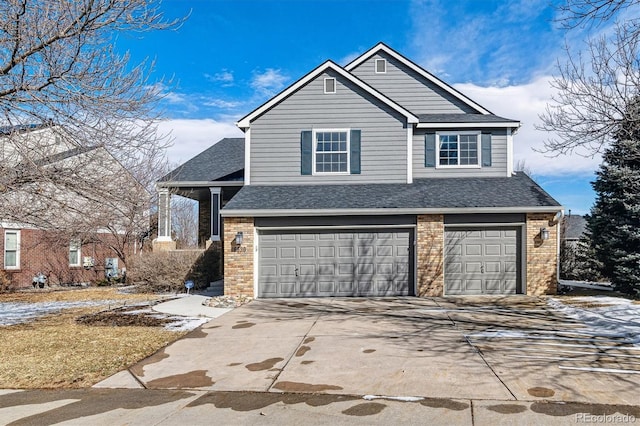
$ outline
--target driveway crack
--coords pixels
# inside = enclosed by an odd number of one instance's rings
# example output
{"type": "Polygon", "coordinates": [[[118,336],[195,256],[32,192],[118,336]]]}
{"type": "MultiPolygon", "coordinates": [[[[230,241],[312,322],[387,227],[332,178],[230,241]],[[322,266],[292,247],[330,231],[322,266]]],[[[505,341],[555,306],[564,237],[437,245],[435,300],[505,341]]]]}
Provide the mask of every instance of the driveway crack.
{"type": "MultiPolygon", "coordinates": [[[[461,332],[461,333],[467,343],[480,357],[484,363],[490,370],[499,382],[500,382],[513,398],[514,400],[518,400],[514,393],[510,389],[506,384],[500,377],[486,359],[484,355],[480,349],[473,345],[467,334],[460,330],[456,323],[451,317],[447,308],[446,313],[447,318],[451,321],[457,331],[461,332]]],[[[435,304],[439,307],[443,307],[435,300],[434,299],[435,304]]]]}
{"type": "Polygon", "coordinates": [[[272,388],[277,381],[284,370],[295,356],[308,337],[310,332],[316,324],[319,319],[321,315],[318,315],[303,337],[302,337],[300,342],[282,367],[276,375],[271,383],[267,388],[267,392],[270,392],[272,388]]]}

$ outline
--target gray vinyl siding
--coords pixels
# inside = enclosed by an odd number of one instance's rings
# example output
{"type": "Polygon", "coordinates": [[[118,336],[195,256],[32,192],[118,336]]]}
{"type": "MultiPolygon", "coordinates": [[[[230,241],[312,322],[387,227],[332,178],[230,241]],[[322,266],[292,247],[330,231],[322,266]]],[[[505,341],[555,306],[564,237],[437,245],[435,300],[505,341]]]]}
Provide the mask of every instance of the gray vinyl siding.
{"type": "MultiPolygon", "coordinates": [[[[492,156],[492,165],[488,167],[474,168],[447,168],[425,167],[424,159],[425,151],[425,134],[427,130],[421,129],[415,131],[413,138],[413,178],[444,177],[470,177],[474,176],[493,177],[502,177],[506,176],[507,170],[507,137],[504,129],[488,130],[482,131],[492,132],[492,141],[491,146],[492,156]]],[[[442,131],[456,131],[451,128],[442,131]]],[[[438,130],[428,130],[428,132],[435,132],[438,130]]],[[[463,129],[471,131],[478,129],[463,129]]]]}
{"type": "Polygon", "coordinates": [[[352,70],[353,74],[405,108],[415,114],[460,113],[476,113],[478,112],[395,59],[382,52],[373,56],[352,70]],[[375,59],[387,59],[387,72],[380,74],[375,73],[375,59]]]}
{"type": "Polygon", "coordinates": [[[328,72],[320,75],[256,119],[251,124],[250,180],[252,185],[276,185],[372,183],[403,183],[407,180],[406,118],[337,74],[328,72]],[[301,175],[300,134],[304,129],[361,129],[361,173],[349,175],[301,175]],[[324,94],[324,77],[336,77],[336,94],[324,94]]]}

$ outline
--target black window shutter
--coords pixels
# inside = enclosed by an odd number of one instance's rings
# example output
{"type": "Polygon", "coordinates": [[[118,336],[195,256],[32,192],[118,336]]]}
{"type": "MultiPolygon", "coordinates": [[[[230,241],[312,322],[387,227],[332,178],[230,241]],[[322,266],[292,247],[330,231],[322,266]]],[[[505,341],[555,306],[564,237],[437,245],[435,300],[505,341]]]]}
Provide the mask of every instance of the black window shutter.
{"type": "Polygon", "coordinates": [[[350,174],[361,174],[361,130],[351,130],[350,139],[350,174]]]}
{"type": "Polygon", "coordinates": [[[492,165],[492,159],[491,140],[492,136],[491,133],[482,133],[481,137],[482,155],[482,166],[487,166],[487,167],[492,165]]]}
{"type": "Polygon", "coordinates": [[[301,175],[311,175],[312,173],[313,148],[312,137],[312,131],[301,131],[301,175]]]}
{"type": "Polygon", "coordinates": [[[425,136],[425,164],[424,162],[425,167],[436,167],[436,137],[435,133],[426,133],[425,136]]]}

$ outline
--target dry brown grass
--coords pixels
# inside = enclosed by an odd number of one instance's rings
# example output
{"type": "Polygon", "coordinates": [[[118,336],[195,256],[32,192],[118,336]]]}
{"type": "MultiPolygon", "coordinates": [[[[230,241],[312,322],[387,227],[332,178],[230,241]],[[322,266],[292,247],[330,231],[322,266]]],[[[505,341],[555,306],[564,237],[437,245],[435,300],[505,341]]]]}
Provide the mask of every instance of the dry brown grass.
{"type": "MultiPolygon", "coordinates": [[[[71,309],[39,318],[28,324],[0,327],[0,388],[76,388],[90,386],[150,355],[186,333],[165,330],[161,327],[128,326],[124,327],[94,326],[76,323],[76,317],[106,309],[104,306],[91,308],[71,309]]],[[[157,295],[119,294],[112,288],[90,289],[6,294],[0,295],[0,302],[13,301],[29,302],[95,300],[146,301],[157,299],[157,295]]]]}

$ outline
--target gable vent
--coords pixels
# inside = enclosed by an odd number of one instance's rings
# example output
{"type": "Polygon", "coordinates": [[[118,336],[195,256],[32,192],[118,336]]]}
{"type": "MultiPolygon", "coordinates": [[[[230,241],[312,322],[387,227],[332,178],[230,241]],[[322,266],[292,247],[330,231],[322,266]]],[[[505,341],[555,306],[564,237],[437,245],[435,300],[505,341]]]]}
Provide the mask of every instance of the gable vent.
{"type": "Polygon", "coordinates": [[[387,63],[386,64],[386,59],[376,59],[375,62],[375,72],[378,73],[386,73],[387,63]]]}
{"type": "Polygon", "coordinates": [[[324,93],[336,93],[336,79],[334,78],[325,78],[324,81],[324,93]]]}

